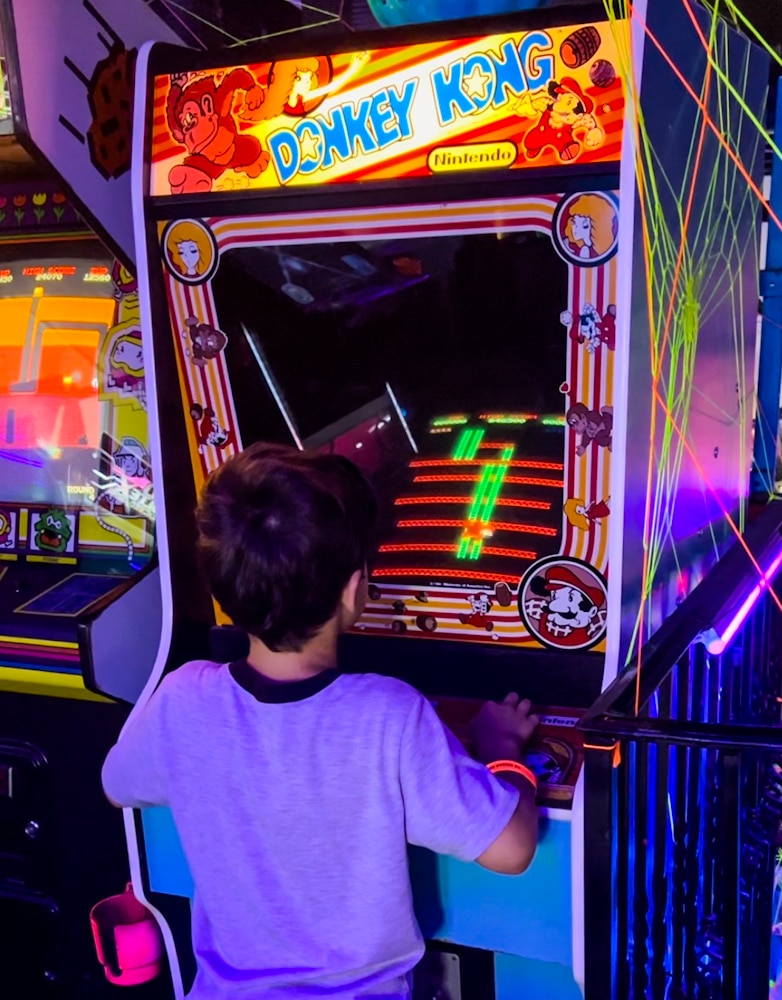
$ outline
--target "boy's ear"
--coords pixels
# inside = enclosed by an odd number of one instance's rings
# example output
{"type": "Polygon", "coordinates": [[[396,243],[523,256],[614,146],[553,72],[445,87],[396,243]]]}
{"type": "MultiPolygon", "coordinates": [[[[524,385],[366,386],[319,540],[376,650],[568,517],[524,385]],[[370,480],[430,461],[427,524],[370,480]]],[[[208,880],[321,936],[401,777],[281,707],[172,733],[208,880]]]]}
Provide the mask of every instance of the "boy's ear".
{"type": "Polygon", "coordinates": [[[349,579],[343,591],[341,600],[344,609],[350,616],[355,615],[361,611],[360,604],[359,589],[365,573],[361,570],[356,570],[349,579]]]}

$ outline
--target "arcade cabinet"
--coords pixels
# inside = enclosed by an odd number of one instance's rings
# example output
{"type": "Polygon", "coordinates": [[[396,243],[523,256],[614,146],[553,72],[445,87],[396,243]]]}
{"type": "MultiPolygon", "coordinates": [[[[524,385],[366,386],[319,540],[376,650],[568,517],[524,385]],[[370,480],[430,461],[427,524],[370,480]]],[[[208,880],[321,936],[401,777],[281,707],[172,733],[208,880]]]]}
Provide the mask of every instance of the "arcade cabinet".
{"type": "Polygon", "coordinates": [[[0,244],[0,859],[0,921],[4,969],[19,970],[22,955],[36,954],[36,968],[26,968],[23,981],[30,989],[86,988],[84,977],[103,978],[90,947],[89,908],[99,897],[123,886],[122,829],[100,798],[99,763],[124,722],[128,710],[92,692],[103,686],[131,703],[140,693],[156,651],[160,626],[158,586],[153,561],[154,504],[150,480],[142,350],[129,278],[95,239],[84,234],[78,241],[0,244]],[[106,685],[101,679],[121,659],[126,665],[122,682],[106,685]]]}
{"type": "MultiPolygon", "coordinates": [[[[518,18],[350,38],[318,51],[246,49],[240,66],[225,57],[150,45],[138,57],[137,108],[146,130],[136,135],[134,204],[145,351],[154,352],[157,394],[171,421],[162,429],[157,509],[165,527],[172,578],[173,643],[193,619],[193,504],[206,475],[243,447],[260,438],[346,454],[369,474],[381,499],[382,529],[366,613],[343,645],[343,668],[394,673],[422,689],[465,742],[478,702],[517,690],[533,699],[544,720],[527,757],[540,776],[541,841],[533,866],[518,880],[420,852],[411,857],[419,916],[430,945],[419,988],[457,1000],[578,998],[583,989],[583,851],[579,717],[624,661],[630,642],[624,611],[637,592],[643,542],[632,526],[647,487],[634,458],[651,396],[644,283],[635,280],[644,260],[634,175],[635,135],[623,70],[631,48],[631,27],[581,7],[535,12],[518,18]]],[[[193,888],[169,812],[158,809],[136,813],[128,829],[136,893],[154,908],[168,943],[176,994],[181,997],[192,979],[187,903],[193,888]]],[[[722,418],[736,403],[733,383],[700,418],[728,504],[739,505],[744,427],[722,418]]],[[[726,324],[754,329],[752,298],[719,301],[701,327],[702,355],[711,366],[735,359],[726,324]]],[[[671,523],[694,553],[717,516],[697,497],[688,506],[686,527],[671,523]]],[[[744,247],[736,267],[752,282],[752,211],[737,197],[734,222],[744,247]]],[[[210,655],[225,660],[244,654],[217,610],[210,655]]],[[[747,102],[759,106],[766,81],[739,60],[747,102]]],[[[759,170],[755,144],[745,135],[738,148],[748,171],[759,170]]]]}
{"type": "Polygon", "coordinates": [[[0,687],[0,989],[9,997],[97,998],[110,990],[95,954],[90,927],[90,908],[100,899],[123,890],[129,875],[121,821],[102,795],[100,766],[151,672],[161,633],[161,609],[154,540],[155,512],[151,481],[144,363],[136,281],[84,224],[64,184],[32,160],[19,140],[28,125],[15,48],[15,25],[3,21],[4,92],[0,149],[0,687]]]}

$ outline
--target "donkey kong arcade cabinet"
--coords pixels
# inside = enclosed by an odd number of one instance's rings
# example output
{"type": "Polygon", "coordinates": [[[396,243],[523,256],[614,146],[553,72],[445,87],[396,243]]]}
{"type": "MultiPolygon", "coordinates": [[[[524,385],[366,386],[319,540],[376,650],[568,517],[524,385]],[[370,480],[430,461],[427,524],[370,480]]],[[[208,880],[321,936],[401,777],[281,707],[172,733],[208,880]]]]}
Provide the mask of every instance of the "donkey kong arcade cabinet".
{"type": "MultiPolygon", "coordinates": [[[[531,13],[521,18],[368,36],[310,52],[247,47],[242,65],[226,65],[226,57],[151,45],[138,55],[134,198],[145,350],[154,353],[158,400],[180,400],[178,421],[160,431],[163,473],[156,503],[170,562],[173,637],[192,616],[193,503],[205,476],[244,446],[264,438],[348,455],[368,472],[381,499],[382,534],[365,615],[343,645],[343,668],[380,670],[403,677],[432,697],[445,719],[464,739],[478,701],[518,690],[532,698],[545,720],[528,760],[541,776],[542,837],[534,864],[521,879],[509,879],[442,857],[413,852],[411,863],[429,953],[421,988],[468,1000],[579,997],[584,989],[583,919],[584,855],[577,719],[628,656],[641,587],[642,518],[653,393],[645,252],[636,183],[636,105],[640,100],[657,155],[674,182],[686,173],[686,151],[697,105],[668,120],[682,82],[628,24],[582,6],[531,13]],[[188,504],[169,500],[168,483],[192,483],[188,504]]],[[[753,295],[721,298],[701,324],[693,365],[711,396],[689,428],[697,451],[715,453],[710,473],[727,508],[738,508],[748,479],[746,428],[737,417],[736,383],[721,387],[712,373],[735,353],[726,328],[754,330],[753,295]]],[[[168,942],[178,996],[193,977],[187,906],[193,887],[169,811],[138,812],[127,826],[137,892],[155,908],[168,942]]],[[[701,558],[702,534],[721,535],[721,512],[700,494],[672,518],[667,541],[690,559],[701,558]]],[[[705,76],[690,20],[650,4],[647,23],[657,36],[688,48],[687,78],[697,90],[705,76]]],[[[737,194],[732,208],[735,239],[725,250],[737,283],[754,288],[752,211],[737,194]]],[[[760,109],[766,85],[743,40],[717,25],[748,106],[760,109]]],[[[702,154],[721,178],[738,169],[709,135],[702,154]]],[[[756,176],[762,163],[747,132],[736,141],[735,160],[756,176]]],[[[663,558],[655,579],[662,617],[673,570],[663,558]]],[[[690,488],[697,477],[687,455],[680,456],[681,481],[690,488]]],[[[670,500],[676,487],[664,476],[653,488],[670,500]]],[[[744,371],[751,371],[752,339],[742,340],[744,371]]],[[[182,663],[171,656],[158,674],[182,663]]],[[[696,212],[706,195],[695,185],[696,212]]]]}

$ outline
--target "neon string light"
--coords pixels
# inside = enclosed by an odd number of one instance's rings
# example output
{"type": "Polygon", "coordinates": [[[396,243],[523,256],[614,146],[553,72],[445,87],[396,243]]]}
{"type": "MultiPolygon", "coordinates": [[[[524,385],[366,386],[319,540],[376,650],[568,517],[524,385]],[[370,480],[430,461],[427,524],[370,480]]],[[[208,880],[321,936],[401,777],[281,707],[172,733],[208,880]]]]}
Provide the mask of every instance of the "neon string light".
{"type": "MultiPolygon", "coordinates": [[[[415,460],[409,463],[410,467],[445,467],[468,464],[485,466],[497,464],[498,459],[475,459],[469,462],[442,458],[444,459],[423,459],[415,460]]],[[[551,462],[518,460],[501,460],[511,468],[526,468],[553,471],[563,471],[563,464],[551,462]]]]}
{"type": "MultiPolygon", "coordinates": [[[[461,474],[445,474],[441,475],[425,475],[415,476],[413,481],[417,483],[436,482],[479,482],[482,477],[477,475],[461,474]]],[[[563,488],[563,480],[548,479],[532,477],[518,477],[508,476],[504,479],[505,484],[545,486],[563,488]]]]}
{"type": "Polygon", "coordinates": [[[718,655],[722,653],[736,634],[762,593],[769,585],[782,563],[782,551],[774,560],[765,572],[760,580],[746,598],[721,635],[712,630],[711,634],[706,643],[706,648],[710,654],[718,655]]]}
{"type": "Polygon", "coordinates": [[[488,442],[484,441],[481,446],[481,449],[496,449],[501,450],[509,448],[513,449],[516,446],[511,442],[488,442]]]}
{"type": "MultiPolygon", "coordinates": [[[[540,535],[545,536],[556,536],[557,529],[548,527],[520,524],[512,522],[493,522],[487,525],[491,532],[500,531],[506,531],[540,535]]],[[[402,519],[396,522],[399,528],[433,527],[464,527],[464,521],[457,519],[402,519]]]]}
{"type": "Polygon", "coordinates": [[[565,426],[566,420],[564,416],[562,417],[549,417],[541,418],[539,422],[543,425],[548,426],[565,426]]]}
{"type": "Polygon", "coordinates": [[[430,428],[429,433],[432,434],[439,434],[452,433],[453,429],[450,425],[445,427],[430,428]]]}
{"type": "MultiPolygon", "coordinates": [[[[394,501],[394,505],[417,505],[460,504],[470,502],[472,498],[468,496],[428,496],[421,496],[399,497],[394,501]]],[[[509,498],[498,498],[496,506],[504,506],[529,509],[544,510],[551,510],[551,503],[546,501],[509,498]]]]}
{"type": "Polygon", "coordinates": [[[441,567],[428,568],[424,567],[413,567],[409,568],[399,568],[373,569],[372,578],[383,577],[401,577],[422,576],[434,579],[445,579],[443,578],[496,582],[498,578],[496,573],[492,573],[476,570],[445,569],[441,567]]]}

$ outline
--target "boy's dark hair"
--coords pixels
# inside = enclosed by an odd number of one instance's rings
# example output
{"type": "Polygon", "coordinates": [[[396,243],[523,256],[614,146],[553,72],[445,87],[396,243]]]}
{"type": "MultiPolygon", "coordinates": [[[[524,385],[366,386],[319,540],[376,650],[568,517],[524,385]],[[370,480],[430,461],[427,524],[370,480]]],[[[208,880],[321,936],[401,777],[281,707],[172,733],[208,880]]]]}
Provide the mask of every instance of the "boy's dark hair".
{"type": "Polygon", "coordinates": [[[287,447],[256,443],[228,461],[211,475],[203,490],[197,512],[200,557],[213,595],[235,624],[260,639],[273,651],[297,651],[335,614],[343,590],[354,571],[363,570],[370,554],[377,505],[370,484],[353,464],[341,456],[302,452],[287,447]]]}

